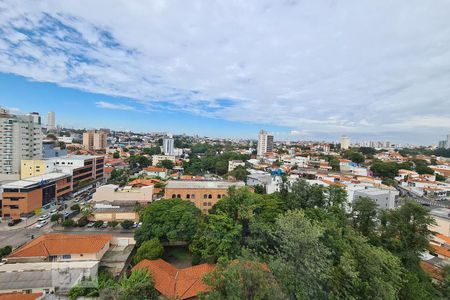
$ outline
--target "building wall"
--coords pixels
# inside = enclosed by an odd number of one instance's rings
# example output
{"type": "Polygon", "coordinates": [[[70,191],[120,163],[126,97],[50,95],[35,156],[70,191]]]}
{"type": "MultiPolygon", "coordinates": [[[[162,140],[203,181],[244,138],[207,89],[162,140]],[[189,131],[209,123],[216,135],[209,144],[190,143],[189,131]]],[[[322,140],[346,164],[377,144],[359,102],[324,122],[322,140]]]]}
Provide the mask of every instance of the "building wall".
{"type": "Polygon", "coordinates": [[[21,179],[25,179],[30,177],[37,176],[54,171],[56,169],[51,161],[41,160],[21,160],[21,179]]]}
{"type": "Polygon", "coordinates": [[[41,122],[39,114],[34,113],[26,115],[16,115],[10,114],[4,109],[0,107],[0,180],[14,180],[20,178],[21,159],[40,159],[42,156],[42,143],[41,122]]]}
{"type": "Polygon", "coordinates": [[[95,222],[99,220],[104,221],[119,221],[129,220],[136,221],[136,223],[139,219],[139,217],[138,213],[134,212],[94,212],[93,214],[95,222]]]}
{"type": "Polygon", "coordinates": [[[228,189],[192,189],[187,188],[183,189],[177,188],[165,188],[165,199],[176,198],[180,198],[185,200],[189,200],[195,204],[197,208],[204,212],[208,212],[217,201],[224,197],[228,195],[228,189]]]}
{"type": "Polygon", "coordinates": [[[2,196],[3,196],[2,205],[2,217],[10,217],[13,219],[17,219],[21,217],[21,214],[27,214],[32,212],[42,207],[42,188],[38,188],[29,192],[4,192],[2,196]],[[11,208],[10,206],[18,207],[16,208],[11,208]]]}
{"type": "Polygon", "coordinates": [[[73,188],[72,181],[72,177],[69,177],[58,180],[56,183],[56,196],[58,197],[63,196],[71,192],[72,192],[73,188]]]}
{"type": "Polygon", "coordinates": [[[163,160],[169,160],[175,163],[176,159],[175,156],[171,155],[153,155],[152,158],[152,164],[153,166],[157,166],[158,163],[163,160]]]}

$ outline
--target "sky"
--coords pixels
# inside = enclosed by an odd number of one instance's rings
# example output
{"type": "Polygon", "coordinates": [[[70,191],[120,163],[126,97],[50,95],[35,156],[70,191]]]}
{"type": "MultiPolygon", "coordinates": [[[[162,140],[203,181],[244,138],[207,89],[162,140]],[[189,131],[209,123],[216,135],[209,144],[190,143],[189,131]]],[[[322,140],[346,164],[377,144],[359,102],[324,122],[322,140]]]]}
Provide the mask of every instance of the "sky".
{"type": "Polygon", "coordinates": [[[0,105],[14,110],[47,112],[55,111],[58,124],[78,128],[108,127],[114,129],[142,131],[162,131],[224,137],[256,137],[259,129],[263,128],[275,134],[275,139],[312,140],[338,140],[341,135],[347,135],[353,140],[388,140],[401,143],[435,144],[450,131],[450,1],[399,0],[395,1],[333,0],[276,0],[130,1],[83,1],[18,1],[0,0],[0,105]]]}

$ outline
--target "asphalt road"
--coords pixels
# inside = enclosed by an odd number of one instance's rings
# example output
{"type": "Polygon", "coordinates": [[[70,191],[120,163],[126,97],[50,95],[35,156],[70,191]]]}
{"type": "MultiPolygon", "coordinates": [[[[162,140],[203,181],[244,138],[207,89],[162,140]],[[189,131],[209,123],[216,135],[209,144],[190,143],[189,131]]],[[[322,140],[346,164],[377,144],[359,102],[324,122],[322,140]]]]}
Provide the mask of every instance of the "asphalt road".
{"type": "MultiPolygon", "coordinates": [[[[17,225],[21,226],[4,228],[0,232],[0,248],[9,245],[13,246],[13,249],[29,241],[33,238],[36,238],[44,234],[48,233],[53,232],[52,223],[48,218],[48,224],[40,228],[36,228],[37,217],[33,217],[17,225]]],[[[66,211],[70,211],[70,207],[77,202],[75,201],[77,197],[76,197],[64,202],[68,208],[58,213],[63,213],[66,211]]],[[[6,226],[6,223],[1,225],[6,226]]],[[[78,203],[81,204],[81,202],[78,203]]]]}
{"type": "Polygon", "coordinates": [[[436,201],[429,199],[425,197],[421,197],[412,193],[408,190],[400,186],[397,186],[397,188],[402,194],[407,196],[417,202],[421,204],[426,208],[430,210],[438,208],[446,208],[450,207],[450,201],[447,200],[443,201],[436,201]]]}

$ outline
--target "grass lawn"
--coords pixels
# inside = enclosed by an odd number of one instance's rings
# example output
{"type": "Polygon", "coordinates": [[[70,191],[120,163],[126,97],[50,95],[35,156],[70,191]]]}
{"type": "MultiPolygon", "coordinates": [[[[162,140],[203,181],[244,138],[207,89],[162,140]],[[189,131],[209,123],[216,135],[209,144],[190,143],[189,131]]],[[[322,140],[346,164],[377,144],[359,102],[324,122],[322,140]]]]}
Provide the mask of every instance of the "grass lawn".
{"type": "Polygon", "coordinates": [[[166,246],[164,250],[163,259],[172,264],[178,268],[185,268],[191,266],[192,266],[192,256],[187,247],[185,246],[166,246]]]}

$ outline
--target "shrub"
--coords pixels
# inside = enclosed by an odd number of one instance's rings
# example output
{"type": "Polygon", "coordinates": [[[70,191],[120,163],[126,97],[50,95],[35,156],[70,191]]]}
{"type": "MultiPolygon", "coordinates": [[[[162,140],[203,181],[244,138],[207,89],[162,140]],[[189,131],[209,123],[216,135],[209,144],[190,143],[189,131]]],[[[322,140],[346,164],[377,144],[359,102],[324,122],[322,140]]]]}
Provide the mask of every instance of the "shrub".
{"type": "Polygon", "coordinates": [[[78,221],[77,224],[79,227],[83,227],[87,225],[89,222],[88,218],[85,216],[81,217],[78,221]]]}
{"type": "Polygon", "coordinates": [[[10,245],[6,246],[0,249],[0,258],[5,257],[3,256],[9,255],[12,251],[12,246],[8,246],[10,245]]]}
{"type": "Polygon", "coordinates": [[[108,223],[108,227],[115,228],[119,223],[116,221],[109,221],[108,223]]]}
{"type": "Polygon", "coordinates": [[[134,222],[130,220],[125,220],[121,222],[121,225],[123,229],[129,229],[133,226],[134,222]]]}
{"type": "Polygon", "coordinates": [[[63,221],[62,224],[63,227],[72,227],[76,226],[75,220],[74,222],[72,219],[67,219],[63,221]]]}
{"type": "Polygon", "coordinates": [[[51,222],[58,222],[61,218],[62,220],[62,215],[60,214],[53,214],[51,217],[51,222]]]}
{"type": "Polygon", "coordinates": [[[143,242],[141,246],[138,249],[136,254],[134,258],[134,262],[137,263],[144,259],[148,259],[151,260],[159,258],[163,254],[164,250],[164,249],[160,242],[158,238],[154,238],[150,240],[143,242]]]}
{"type": "Polygon", "coordinates": [[[75,204],[71,206],[71,210],[76,211],[80,211],[80,206],[77,204],[75,204]]]}
{"type": "Polygon", "coordinates": [[[103,225],[103,221],[99,220],[98,220],[94,222],[93,226],[96,228],[98,228],[102,226],[103,225]]]}

